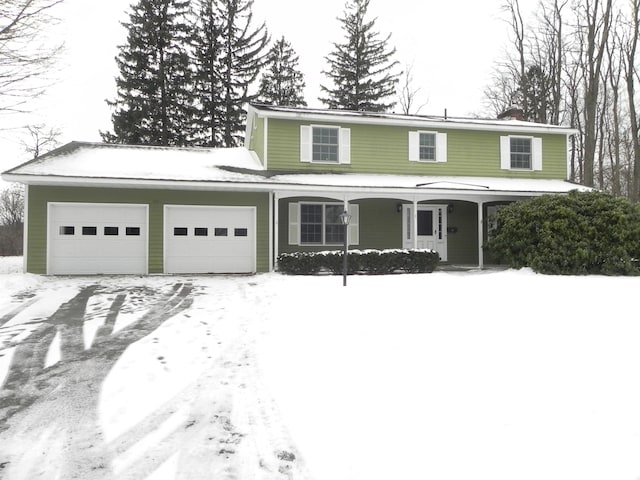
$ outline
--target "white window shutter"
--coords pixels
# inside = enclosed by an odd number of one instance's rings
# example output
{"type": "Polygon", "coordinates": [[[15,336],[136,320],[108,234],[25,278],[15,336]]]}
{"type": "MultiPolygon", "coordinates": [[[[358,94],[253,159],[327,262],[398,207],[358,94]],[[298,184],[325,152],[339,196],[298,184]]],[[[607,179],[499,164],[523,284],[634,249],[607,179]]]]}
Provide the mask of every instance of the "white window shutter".
{"type": "Polygon", "coordinates": [[[510,140],[510,136],[500,136],[500,149],[501,169],[510,170],[511,168],[511,161],[510,140]]]}
{"type": "Polygon", "coordinates": [[[288,243],[291,245],[299,245],[299,203],[295,202],[291,202],[288,206],[288,227],[289,225],[288,243]]]}
{"type": "Polygon", "coordinates": [[[312,162],[312,127],[303,125],[300,128],[300,162],[312,162]]]}
{"type": "Polygon", "coordinates": [[[350,153],[351,148],[350,133],[350,128],[340,128],[339,132],[340,136],[339,142],[339,147],[340,151],[339,156],[339,163],[344,164],[351,164],[350,153]]]}
{"type": "Polygon", "coordinates": [[[348,228],[348,243],[351,245],[359,245],[359,204],[349,204],[349,213],[351,216],[350,222],[348,228]]]}
{"type": "Polygon", "coordinates": [[[419,161],[419,132],[415,131],[409,131],[409,161],[419,161]]]}
{"type": "Polygon", "coordinates": [[[447,162],[447,133],[436,133],[436,162],[447,162]]]}
{"type": "Polygon", "coordinates": [[[542,148],[542,138],[532,138],[532,170],[536,171],[540,171],[543,169],[542,148]]]}

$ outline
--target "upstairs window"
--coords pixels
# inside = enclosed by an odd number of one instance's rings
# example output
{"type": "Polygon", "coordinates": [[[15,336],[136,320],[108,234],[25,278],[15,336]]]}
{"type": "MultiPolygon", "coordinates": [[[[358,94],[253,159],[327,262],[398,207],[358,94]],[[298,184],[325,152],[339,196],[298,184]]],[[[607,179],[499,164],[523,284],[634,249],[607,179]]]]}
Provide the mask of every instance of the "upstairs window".
{"type": "Polygon", "coordinates": [[[500,138],[501,156],[501,169],[508,170],[533,171],[538,170],[542,170],[542,139],[533,137],[515,136],[505,136],[500,138]]]}
{"type": "Polygon", "coordinates": [[[510,137],[510,168],[515,169],[531,169],[532,163],[531,153],[532,155],[531,138],[510,137]]]}
{"type": "Polygon", "coordinates": [[[339,159],[339,142],[338,138],[339,134],[339,129],[337,128],[314,127],[312,130],[312,161],[327,162],[338,163],[339,159]]]}
{"type": "Polygon", "coordinates": [[[333,126],[312,126],[302,125],[300,131],[300,162],[330,164],[350,164],[350,129],[333,126]]]}
{"type": "Polygon", "coordinates": [[[444,133],[421,131],[411,131],[409,134],[409,160],[417,162],[434,162],[443,163],[447,161],[447,135],[444,133]]]}
{"type": "Polygon", "coordinates": [[[432,133],[428,133],[421,132],[419,135],[419,161],[436,161],[436,135],[432,133]]]}

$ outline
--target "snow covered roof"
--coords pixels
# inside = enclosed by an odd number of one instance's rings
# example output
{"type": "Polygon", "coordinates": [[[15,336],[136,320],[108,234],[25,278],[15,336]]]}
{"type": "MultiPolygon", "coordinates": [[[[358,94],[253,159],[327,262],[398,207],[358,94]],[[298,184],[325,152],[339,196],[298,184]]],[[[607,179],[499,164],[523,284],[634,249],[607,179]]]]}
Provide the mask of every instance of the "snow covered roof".
{"type": "MultiPolygon", "coordinates": [[[[251,170],[259,170],[263,168],[257,157],[244,147],[230,148],[192,148],[141,146],[82,142],[72,142],[11,170],[5,173],[11,175],[104,178],[121,178],[167,180],[225,180],[219,167],[227,166],[251,170]]],[[[229,181],[238,177],[227,171],[229,181]]]]}
{"type": "Polygon", "coordinates": [[[483,130],[507,132],[551,133],[569,135],[577,134],[577,130],[562,126],[529,122],[510,118],[501,119],[477,118],[425,115],[409,115],[394,113],[384,113],[330,109],[319,109],[292,107],[283,107],[268,105],[252,104],[248,106],[247,127],[247,132],[251,132],[254,113],[262,117],[304,120],[305,121],[323,121],[347,123],[358,123],[428,128],[441,128],[465,130],[483,130]]]}
{"type": "Polygon", "coordinates": [[[305,186],[335,187],[341,189],[374,189],[379,190],[410,189],[420,191],[453,191],[483,193],[495,192],[512,193],[567,193],[572,190],[586,188],[564,180],[478,177],[464,177],[393,175],[355,174],[284,174],[272,176],[271,180],[281,184],[305,186]]]}
{"type": "Polygon", "coordinates": [[[3,180],[36,185],[103,186],[110,187],[205,189],[219,189],[253,191],[310,192],[338,192],[391,194],[399,192],[421,193],[429,191],[487,195],[491,193],[522,194],[563,193],[582,187],[562,180],[550,180],[474,177],[457,177],[337,173],[285,173],[265,170],[255,154],[244,147],[230,148],[191,148],[132,146],[95,143],[72,142],[58,149],[3,173],[3,180]]]}

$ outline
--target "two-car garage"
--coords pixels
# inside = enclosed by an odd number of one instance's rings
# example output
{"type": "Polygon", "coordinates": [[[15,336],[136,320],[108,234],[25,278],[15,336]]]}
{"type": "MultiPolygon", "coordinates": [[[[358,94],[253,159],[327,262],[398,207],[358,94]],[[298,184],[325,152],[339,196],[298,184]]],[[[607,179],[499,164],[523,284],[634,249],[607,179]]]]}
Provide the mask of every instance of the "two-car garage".
{"type": "MultiPolygon", "coordinates": [[[[47,258],[47,273],[53,274],[149,274],[149,236],[155,232],[154,225],[149,223],[149,204],[79,203],[48,203],[47,258]]],[[[162,229],[164,273],[252,273],[256,271],[256,207],[249,206],[177,205],[164,205],[161,221],[157,228],[162,229]]]]}

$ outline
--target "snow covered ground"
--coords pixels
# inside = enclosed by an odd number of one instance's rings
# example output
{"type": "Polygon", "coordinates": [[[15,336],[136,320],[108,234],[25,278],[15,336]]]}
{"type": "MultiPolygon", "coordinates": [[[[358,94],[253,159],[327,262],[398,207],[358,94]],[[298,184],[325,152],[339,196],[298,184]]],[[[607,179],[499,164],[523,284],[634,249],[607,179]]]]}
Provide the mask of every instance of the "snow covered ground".
{"type": "Polygon", "coordinates": [[[539,276],[528,270],[450,272],[411,275],[351,276],[345,289],[340,276],[289,277],[271,273],[253,276],[45,277],[19,273],[22,259],[0,259],[0,408],[0,478],[167,479],[345,479],[638,480],[640,473],[640,325],[636,297],[640,289],[640,278],[539,276]]]}

